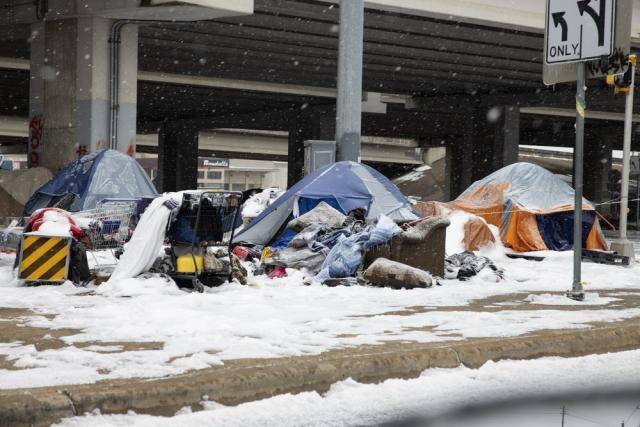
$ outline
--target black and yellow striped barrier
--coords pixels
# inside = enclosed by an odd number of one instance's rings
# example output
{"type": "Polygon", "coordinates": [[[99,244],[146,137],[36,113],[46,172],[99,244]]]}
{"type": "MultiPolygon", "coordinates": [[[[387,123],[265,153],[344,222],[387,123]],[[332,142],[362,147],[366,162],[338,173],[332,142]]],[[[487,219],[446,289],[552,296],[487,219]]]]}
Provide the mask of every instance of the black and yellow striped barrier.
{"type": "Polygon", "coordinates": [[[23,238],[21,248],[19,271],[19,278],[28,281],[57,282],[62,282],[67,279],[69,263],[69,258],[71,239],[68,237],[61,237],[43,236],[26,234],[23,238]]]}

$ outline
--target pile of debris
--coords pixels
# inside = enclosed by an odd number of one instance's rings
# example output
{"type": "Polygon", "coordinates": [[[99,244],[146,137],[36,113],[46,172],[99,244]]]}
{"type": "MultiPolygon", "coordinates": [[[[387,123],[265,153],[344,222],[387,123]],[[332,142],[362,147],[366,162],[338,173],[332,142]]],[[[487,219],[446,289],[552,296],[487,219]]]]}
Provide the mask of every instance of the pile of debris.
{"type": "MultiPolygon", "coordinates": [[[[85,250],[91,252],[94,259],[105,249],[116,252],[113,264],[106,277],[112,283],[150,273],[168,276],[181,287],[203,291],[205,286],[215,286],[231,281],[248,284],[253,276],[264,275],[274,279],[293,273],[291,269],[304,272],[308,283],[321,283],[328,286],[362,284],[399,288],[429,287],[440,283],[439,278],[465,280],[484,272],[499,282],[505,273],[489,259],[473,253],[490,245],[502,246],[505,224],[494,224],[493,208],[469,208],[480,190],[472,188],[459,199],[449,204],[431,202],[414,205],[387,178],[368,166],[352,162],[337,162],[310,174],[286,192],[271,188],[250,195],[237,192],[197,190],[165,194],[154,199],[144,198],[98,202],[95,208],[72,213],[57,209],[36,210],[24,231],[26,238],[66,251],[67,261],[63,277],[56,272],[55,280],[70,279],[78,283],[86,282],[87,258],[85,250]],[[43,240],[62,238],[60,242],[43,240]]],[[[20,277],[27,280],[42,281],[35,272],[48,274],[63,263],[63,255],[55,255],[56,263],[47,268],[52,261],[36,259],[42,251],[22,246],[18,251],[17,261],[20,277]]],[[[50,204],[65,199],[67,193],[49,194],[41,191],[50,204]]],[[[480,188],[495,190],[509,187],[489,183],[480,188]]],[[[72,194],[72,204],[83,200],[86,194],[72,194]]],[[[495,200],[507,200],[505,195],[496,193],[495,200]]],[[[96,166],[97,157],[89,159],[96,166]]],[[[47,202],[40,193],[38,200],[47,202]]],[[[514,200],[508,203],[514,209],[514,200]]]]}
{"type": "Polygon", "coordinates": [[[278,188],[268,188],[251,195],[244,203],[242,209],[243,226],[245,227],[264,211],[269,206],[275,202],[284,192],[284,191],[278,188]]]}
{"type": "Polygon", "coordinates": [[[272,278],[284,277],[289,269],[304,270],[310,280],[332,286],[340,284],[369,283],[373,285],[410,288],[431,286],[437,280],[433,277],[443,277],[447,220],[440,218],[421,220],[409,201],[388,179],[366,165],[350,162],[338,162],[312,173],[279,197],[253,220],[234,238],[234,242],[242,247],[245,252],[261,253],[254,274],[266,274],[272,278]]]}

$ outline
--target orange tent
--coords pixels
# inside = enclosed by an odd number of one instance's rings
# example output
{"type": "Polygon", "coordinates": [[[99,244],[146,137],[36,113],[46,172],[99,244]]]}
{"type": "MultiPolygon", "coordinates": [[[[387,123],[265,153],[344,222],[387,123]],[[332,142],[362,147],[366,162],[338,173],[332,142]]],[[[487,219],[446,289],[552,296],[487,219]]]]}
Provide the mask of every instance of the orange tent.
{"type": "MultiPolygon", "coordinates": [[[[480,216],[500,229],[501,239],[506,246],[520,252],[544,250],[570,250],[573,246],[573,208],[574,190],[567,184],[544,168],[528,163],[517,163],[508,166],[471,185],[462,195],[449,204],[451,208],[465,211],[480,216]]],[[[589,201],[583,200],[583,245],[589,249],[608,249],[601,231],[594,206],[589,201]]]]}

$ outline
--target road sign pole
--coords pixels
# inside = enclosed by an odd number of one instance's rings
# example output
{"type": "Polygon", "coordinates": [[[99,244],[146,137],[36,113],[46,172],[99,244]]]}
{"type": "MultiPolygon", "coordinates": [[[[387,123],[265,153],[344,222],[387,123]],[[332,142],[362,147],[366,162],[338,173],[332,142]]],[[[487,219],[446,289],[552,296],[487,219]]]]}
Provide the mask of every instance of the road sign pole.
{"type": "Polygon", "coordinates": [[[586,64],[580,63],[577,68],[576,115],[576,138],[574,162],[575,199],[574,210],[574,256],[573,265],[574,269],[572,290],[567,294],[570,298],[581,301],[584,299],[584,295],[581,278],[582,236],[582,210],[583,188],[584,127],[586,104],[586,64]]]}
{"type": "Polygon", "coordinates": [[[628,202],[629,186],[630,162],[633,110],[636,63],[637,61],[635,55],[631,55],[629,60],[631,69],[631,84],[626,97],[625,121],[623,147],[623,162],[622,181],[620,211],[619,234],[619,238],[612,242],[611,249],[619,253],[624,256],[629,256],[632,261],[635,257],[633,244],[628,240],[627,235],[628,202]]]}

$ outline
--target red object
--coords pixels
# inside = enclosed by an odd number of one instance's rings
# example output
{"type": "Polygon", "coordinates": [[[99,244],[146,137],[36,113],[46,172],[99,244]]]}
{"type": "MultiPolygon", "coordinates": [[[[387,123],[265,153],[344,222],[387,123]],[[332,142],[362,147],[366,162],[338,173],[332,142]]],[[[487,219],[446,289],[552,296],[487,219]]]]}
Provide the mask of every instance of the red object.
{"type": "Polygon", "coordinates": [[[287,276],[286,272],[285,267],[279,266],[280,267],[275,267],[270,271],[266,275],[271,279],[281,278],[287,276]]]}
{"type": "Polygon", "coordinates": [[[61,209],[55,208],[45,208],[38,210],[32,214],[26,227],[24,232],[38,231],[42,224],[46,222],[43,215],[47,212],[52,211],[56,212],[62,216],[66,218],[70,226],[71,233],[76,240],[81,240],[83,236],[83,231],[75,222],[68,212],[61,209]]]}
{"type": "Polygon", "coordinates": [[[246,259],[249,254],[249,250],[246,248],[241,246],[237,246],[233,249],[232,253],[238,257],[242,261],[246,260],[246,259]]]}

